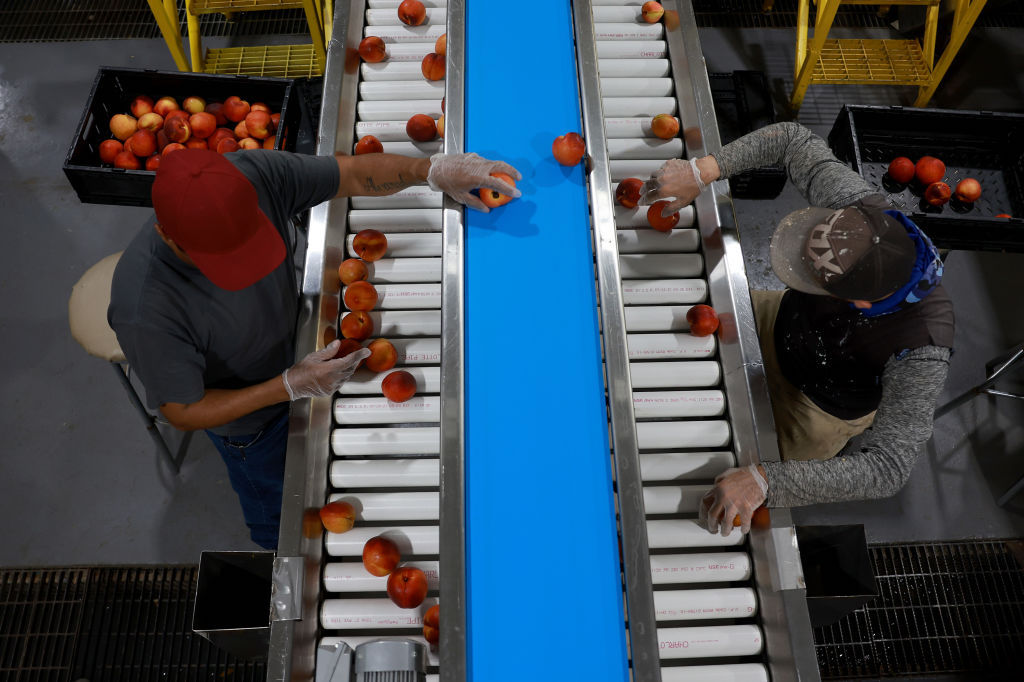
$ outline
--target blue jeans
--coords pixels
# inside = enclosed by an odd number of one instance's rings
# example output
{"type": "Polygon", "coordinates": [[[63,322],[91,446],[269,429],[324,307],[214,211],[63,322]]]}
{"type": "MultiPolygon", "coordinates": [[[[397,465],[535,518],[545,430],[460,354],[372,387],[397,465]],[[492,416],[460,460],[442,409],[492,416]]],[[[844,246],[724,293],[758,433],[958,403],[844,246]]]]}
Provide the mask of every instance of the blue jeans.
{"type": "Polygon", "coordinates": [[[220,453],[227,467],[231,484],[238,496],[252,540],[265,549],[276,549],[278,540],[288,429],[288,410],[282,416],[267,424],[258,434],[241,436],[221,436],[206,430],[208,436],[220,453]]]}

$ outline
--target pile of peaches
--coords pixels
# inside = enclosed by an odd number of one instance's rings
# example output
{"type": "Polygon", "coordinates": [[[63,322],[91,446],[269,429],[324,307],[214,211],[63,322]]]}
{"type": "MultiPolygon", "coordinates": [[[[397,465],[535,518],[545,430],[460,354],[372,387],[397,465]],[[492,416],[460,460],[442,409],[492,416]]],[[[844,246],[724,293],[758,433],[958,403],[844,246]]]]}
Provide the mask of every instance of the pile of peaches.
{"type": "Polygon", "coordinates": [[[130,113],[115,114],[108,123],[113,137],[99,144],[99,156],[102,163],[128,170],[157,170],[163,156],[181,149],[209,149],[222,154],[243,149],[274,149],[276,128],[279,124],[280,112],[274,113],[266,104],[259,102],[250,103],[237,96],[229,96],[222,102],[208,102],[200,96],[188,96],[179,104],[175,97],[165,96],[155,100],[147,95],[138,95],[130,102],[130,113]]]}
{"type": "Polygon", "coordinates": [[[981,197],[982,189],[981,184],[975,178],[965,178],[957,184],[955,190],[951,190],[949,186],[944,180],[946,169],[944,162],[934,156],[923,156],[915,163],[907,157],[898,157],[892,160],[888,166],[887,177],[902,188],[915,181],[923,191],[923,201],[929,206],[940,209],[954,197],[961,205],[970,206],[981,197]]]}

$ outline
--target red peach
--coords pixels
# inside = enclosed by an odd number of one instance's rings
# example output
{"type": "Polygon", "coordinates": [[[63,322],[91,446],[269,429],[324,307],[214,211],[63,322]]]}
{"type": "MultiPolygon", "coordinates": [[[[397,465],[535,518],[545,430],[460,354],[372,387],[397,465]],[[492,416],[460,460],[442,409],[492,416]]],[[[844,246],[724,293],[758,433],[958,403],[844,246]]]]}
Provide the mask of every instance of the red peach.
{"type": "Polygon", "coordinates": [[[211,113],[203,111],[198,113],[192,114],[189,119],[189,123],[192,133],[196,138],[205,139],[209,138],[215,131],[217,127],[216,117],[211,113]]]}
{"type": "Polygon", "coordinates": [[[401,560],[401,556],[398,546],[389,538],[382,536],[376,536],[369,539],[364,545],[362,553],[362,560],[364,567],[370,574],[380,577],[388,575],[396,568],[401,560]]]}
{"type": "Polygon", "coordinates": [[[206,108],[206,102],[203,98],[196,96],[189,96],[182,102],[182,109],[186,111],[190,114],[194,114],[204,112],[206,108]]]}
{"type": "Polygon", "coordinates": [[[263,140],[262,148],[272,150],[275,148],[276,142],[276,137],[272,136],[263,140]]]}
{"type": "Polygon", "coordinates": [[[915,167],[915,175],[917,179],[922,185],[927,186],[942,180],[945,173],[945,164],[940,160],[934,157],[928,156],[923,156],[918,161],[915,167]]]}
{"type": "Polygon", "coordinates": [[[959,201],[966,203],[972,203],[981,197],[982,189],[980,184],[975,178],[965,178],[958,183],[955,190],[955,195],[959,201]]]}
{"type": "Polygon", "coordinates": [[[398,17],[402,23],[411,26],[417,26],[423,23],[426,17],[426,9],[422,2],[418,0],[403,0],[398,8],[398,17]]]}
{"type": "Polygon", "coordinates": [[[656,202],[650,206],[647,212],[647,219],[651,227],[659,231],[668,232],[678,223],[680,216],[679,212],[674,213],[668,217],[662,217],[662,211],[670,202],[662,200],[656,202]]]}
{"type": "Polygon", "coordinates": [[[215,116],[217,126],[220,127],[226,126],[228,122],[223,112],[223,104],[219,102],[207,104],[205,111],[215,116]]]}
{"type": "Polygon", "coordinates": [[[145,95],[139,95],[134,98],[130,106],[130,110],[133,116],[137,118],[141,118],[144,115],[153,111],[154,100],[150,97],[145,95]]]}
{"type": "Polygon", "coordinates": [[[636,208],[641,197],[641,192],[643,185],[643,181],[637,178],[627,178],[620,182],[617,187],[615,193],[615,201],[624,207],[631,209],[636,208]]]}
{"type": "Polygon", "coordinates": [[[102,162],[105,163],[112,164],[117,154],[124,150],[122,142],[116,139],[109,139],[101,142],[99,146],[99,156],[102,162]]]}
{"type": "Polygon", "coordinates": [[[156,171],[159,166],[162,159],[161,154],[155,154],[146,159],[145,169],[148,171],[156,171]]]}
{"type": "Polygon", "coordinates": [[[643,4],[641,8],[642,18],[648,23],[657,23],[662,17],[664,13],[664,9],[660,3],[651,0],[643,4]]]}
{"type": "Polygon", "coordinates": [[[888,175],[894,181],[901,184],[906,184],[913,180],[915,173],[915,165],[908,157],[896,157],[890,163],[888,167],[888,175]]]}
{"type": "Polygon", "coordinates": [[[222,110],[228,121],[236,123],[243,121],[245,117],[250,111],[250,107],[249,103],[237,96],[230,96],[223,102],[222,110]]]}
{"type": "Polygon", "coordinates": [[[382,144],[378,138],[372,135],[366,135],[359,139],[355,146],[354,153],[357,155],[372,153],[383,153],[383,148],[382,144]]]}
{"type": "Polygon", "coordinates": [[[386,371],[391,369],[397,364],[397,352],[392,343],[386,339],[375,339],[366,346],[371,351],[371,355],[364,360],[365,367],[370,370],[376,372],[386,371]]]}
{"type": "Polygon", "coordinates": [[[373,334],[374,328],[373,320],[366,311],[355,311],[347,314],[342,318],[341,325],[341,332],[343,337],[358,340],[364,340],[368,338],[373,334]]]}
{"type": "Polygon", "coordinates": [[[436,81],[444,79],[445,75],[446,65],[445,57],[436,52],[427,54],[423,59],[421,63],[421,71],[424,77],[429,81],[436,81]]]}
{"type": "Polygon", "coordinates": [[[251,137],[248,137],[238,141],[239,148],[243,150],[252,150],[261,149],[262,147],[261,141],[251,137]]]}
{"type": "Polygon", "coordinates": [[[343,501],[335,501],[324,506],[320,509],[319,514],[324,527],[330,532],[339,533],[344,533],[351,529],[354,525],[356,514],[354,507],[350,503],[343,501]]]}
{"type": "Polygon", "coordinates": [[[358,53],[363,60],[369,63],[377,63],[383,61],[386,57],[386,45],[380,37],[374,36],[368,36],[360,42],[358,49],[358,53]]]}
{"type": "Polygon", "coordinates": [[[218,153],[225,154],[236,151],[240,148],[238,141],[233,138],[224,138],[219,140],[214,150],[218,153]]]}
{"type": "Polygon", "coordinates": [[[426,142],[435,139],[437,132],[436,122],[430,116],[423,114],[415,114],[407,121],[406,130],[408,136],[415,141],[426,142]]]}
{"type": "Polygon", "coordinates": [[[164,122],[163,117],[156,113],[151,111],[141,116],[138,120],[137,125],[140,130],[147,130],[151,132],[156,133],[162,129],[164,122]]]}
{"type": "Polygon", "coordinates": [[[371,310],[376,306],[378,299],[378,294],[374,286],[370,283],[366,281],[357,281],[347,286],[344,296],[344,303],[349,310],[356,311],[367,311],[371,310]]]}
{"type": "Polygon", "coordinates": [[[129,151],[125,150],[118,153],[115,158],[113,164],[117,168],[132,170],[139,170],[141,167],[138,157],[137,157],[129,151]]]}
{"type": "Polygon", "coordinates": [[[428,583],[425,575],[421,569],[408,566],[403,566],[392,571],[388,578],[386,591],[391,600],[401,608],[414,608],[420,605],[426,597],[428,592],[428,583]]]}
{"type": "Polygon", "coordinates": [[[570,132],[555,139],[552,145],[552,154],[558,163],[565,166],[574,166],[578,164],[584,156],[585,150],[585,144],[583,138],[578,134],[574,132],[570,132]]]}
{"type": "Polygon", "coordinates": [[[237,123],[233,131],[235,137],[240,140],[250,136],[246,125],[244,120],[237,123]]]}
{"type": "Polygon", "coordinates": [[[327,326],[324,330],[323,339],[323,343],[324,347],[325,347],[334,341],[337,337],[337,332],[333,326],[327,326]]]}
{"type": "Polygon", "coordinates": [[[157,143],[158,149],[162,152],[167,145],[171,143],[162,128],[156,132],[157,138],[157,143]]]}
{"type": "Polygon", "coordinates": [[[949,186],[943,182],[933,182],[925,189],[924,198],[927,203],[934,207],[940,207],[949,201],[951,194],[949,186]]]}
{"type": "Polygon", "coordinates": [[[139,130],[126,140],[124,146],[125,150],[129,151],[133,154],[140,157],[148,157],[157,152],[157,145],[156,136],[153,132],[146,130],[139,130]]]}
{"type": "Polygon", "coordinates": [[[166,156],[170,154],[170,153],[185,149],[187,148],[182,144],[173,142],[168,144],[161,150],[161,155],[166,156]]]}
{"type": "Polygon", "coordinates": [[[435,43],[435,52],[443,56],[446,56],[446,33],[438,37],[435,43]]]}
{"type": "Polygon", "coordinates": [[[177,100],[172,97],[166,96],[157,100],[153,107],[153,111],[154,111],[162,116],[166,119],[169,113],[179,109],[177,100]]]}
{"type": "Polygon", "coordinates": [[[385,397],[394,402],[405,402],[415,395],[417,388],[417,383],[415,377],[410,373],[404,370],[392,372],[385,377],[382,383],[382,391],[385,397]]]}
{"type": "MultiPolygon", "coordinates": [[[[512,197],[491,189],[485,188],[480,188],[479,193],[482,202],[487,206],[491,208],[502,206],[512,201],[512,197]]],[[[507,174],[502,172],[490,173],[490,175],[506,182],[515,187],[515,180],[507,174]]]]}
{"type": "Polygon", "coordinates": [[[259,110],[255,110],[246,115],[244,122],[248,135],[259,140],[265,139],[271,135],[271,131],[272,123],[270,115],[267,111],[259,110]]]}
{"type": "Polygon", "coordinates": [[[439,630],[439,605],[435,604],[429,608],[423,618],[423,635],[427,642],[433,645],[438,645],[440,633],[439,630]]]}
{"type": "Polygon", "coordinates": [[[353,258],[349,258],[342,262],[339,267],[339,278],[343,284],[348,285],[358,281],[366,280],[368,277],[368,271],[365,263],[361,259],[353,258]]]}
{"type": "Polygon", "coordinates": [[[339,359],[344,357],[363,348],[362,344],[358,340],[347,338],[341,340],[338,349],[332,359],[339,359]]]}
{"type": "Polygon", "coordinates": [[[444,136],[445,117],[443,113],[438,119],[436,123],[438,135],[443,138],[444,136]]]}
{"type": "Polygon", "coordinates": [[[183,143],[187,141],[191,135],[191,128],[186,120],[184,120],[179,117],[173,117],[165,120],[164,131],[168,138],[173,142],[183,143]]]}
{"type": "Polygon", "coordinates": [[[686,318],[690,328],[691,335],[699,337],[709,336],[715,332],[719,326],[719,318],[715,310],[710,306],[702,304],[698,304],[691,307],[686,314],[686,318]]]}
{"type": "Polygon", "coordinates": [[[269,106],[262,102],[254,102],[250,108],[250,112],[255,111],[264,111],[269,115],[271,112],[269,106]]]}
{"type": "Polygon", "coordinates": [[[230,139],[234,140],[235,136],[232,130],[228,128],[218,128],[207,138],[209,149],[216,149],[217,144],[223,139],[230,139]]]}
{"type": "Polygon", "coordinates": [[[387,239],[384,234],[376,230],[370,229],[366,229],[361,231],[355,235],[352,247],[354,252],[365,261],[369,262],[373,262],[380,259],[385,253],[387,249],[387,239]]]}
{"type": "Polygon", "coordinates": [[[652,132],[658,137],[662,139],[672,139],[678,134],[680,126],[678,120],[670,114],[659,114],[652,118],[651,124],[652,132]]]}
{"type": "Polygon", "coordinates": [[[116,114],[110,119],[109,126],[111,131],[115,137],[122,141],[128,139],[138,128],[137,121],[134,117],[124,114],[116,114]]]}
{"type": "Polygon", "coordinates": [[[195,137],[191,137],[184,143],[187,149],[198,149],[203,150],[208,149],[208,145],[206,140],[200,139],[195,137]]]}

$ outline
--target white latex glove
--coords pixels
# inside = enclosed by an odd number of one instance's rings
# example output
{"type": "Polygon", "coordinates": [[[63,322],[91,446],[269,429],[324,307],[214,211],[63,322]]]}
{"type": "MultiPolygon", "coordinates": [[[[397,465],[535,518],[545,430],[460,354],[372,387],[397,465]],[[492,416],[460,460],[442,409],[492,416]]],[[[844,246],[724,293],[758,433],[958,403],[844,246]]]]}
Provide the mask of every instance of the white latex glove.
{"type": "Polygon", "coordinates": [[[670,159],[661,166],[643,186],[641,204],[649,205],[661,200],[670,200],[669,204],[662,209],[662,217],[668,217],[688,205],[705,189],[705,185],[700,180],[699,175],[694,173],[694,164],[686,160],[670,159]]]}
{"type": "Polygon", "coordinates": [[[437,153],[432,156],[427,181],[432,190],[444,192],[457,201],[482,212],[489,212],[489,208],[476,196],[470,193],[472,189],[485,188],[492,189],[506,195],[516,198],[521,197],[521,192],[504,181],[489,175],[496,172],[506,173],[517,181],[521,180],[522,176],[514,167],[505,162],[488,160],[474,153],[456,154],[437,153]]]}
{"type": "Polygon", "coordinates": [[[704,495],[699,506],[699,522],[712,534],[720,532],[723,537],[728,537],[733,528],[733,520],[738,515],[741,520],[740,533],[749,533],[753,512],[767,499],[768,485],[755,464],[740,468],[730,468],[716,477],[714,487],[704,495]]]}
{"type": "Polygon", "coordinates": [[[285,387],[292,401],[304,398],[331,396],[346,381],[352,376],[361,361],[372,353],[369,349],[364,348],[339,359],[332,359],[341,343],[336,339],[323,349],[309,354],[289,369],[285,370],[283,377],[285,387]]]}

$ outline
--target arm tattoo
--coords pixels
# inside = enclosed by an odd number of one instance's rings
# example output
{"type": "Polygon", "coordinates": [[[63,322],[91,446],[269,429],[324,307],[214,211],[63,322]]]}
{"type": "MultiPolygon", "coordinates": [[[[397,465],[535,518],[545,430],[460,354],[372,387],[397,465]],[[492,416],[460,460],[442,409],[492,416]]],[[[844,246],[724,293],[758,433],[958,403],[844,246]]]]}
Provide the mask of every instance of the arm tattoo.
{"type": "Polygon", "coordinates": [[[389,193],[400,190],[413,184],[414,183],[406,179],[399,173],[397,181],[389,182],[376,183],[370,175],[365,178],[364,187],[369,192],[389,193]]]}

